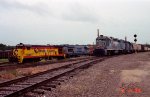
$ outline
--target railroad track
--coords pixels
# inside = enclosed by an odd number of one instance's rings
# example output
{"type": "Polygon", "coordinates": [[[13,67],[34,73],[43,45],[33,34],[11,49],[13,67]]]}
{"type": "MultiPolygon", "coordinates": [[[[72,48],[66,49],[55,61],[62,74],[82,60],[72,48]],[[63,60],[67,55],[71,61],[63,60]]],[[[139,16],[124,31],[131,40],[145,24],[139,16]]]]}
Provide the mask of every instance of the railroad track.
{"type": "Polygon", "coordinates": [[[40,94],[44,93],[43,91],[47,90],[49,91],[53,88],[60,84],[61,82],[65,80],[66,79],[62,79],[66,76],[71,76],[69,75],[79,70],[81,70],[93,65],[94,64],[104,60],[106,57],[103,58],[97,58],[93,59],[86,58],[88,59],[80,60],[80,61],[69,64],[56,68],[46,71],[42,72],[32,75],[24,77],[9,81],[5,82],[0,84],[0,97],[17,97],[24,96],[28,97],[29,96],[27,92],[40,94]]]}
{"type": "Polygon", "coordinates": [[[3,62],[1,63],[0,64],[0,65],[5,64],[11,63],[9,62],[3,62]]]}
{"type": "Polygon", "coordinates": [[[43,62],[29,63],[20,64],[7,62],[3,63],[0,63],[0,68],[1,72],[3,70],[10,70],[20,68],[34,67],[36,67],[34,66],[44,65],[56,63],[60,63],[72,61],[80,60],[87,59],[87,57],[82,58],[70,59],[65,60],[51,61],[43,62]]]}

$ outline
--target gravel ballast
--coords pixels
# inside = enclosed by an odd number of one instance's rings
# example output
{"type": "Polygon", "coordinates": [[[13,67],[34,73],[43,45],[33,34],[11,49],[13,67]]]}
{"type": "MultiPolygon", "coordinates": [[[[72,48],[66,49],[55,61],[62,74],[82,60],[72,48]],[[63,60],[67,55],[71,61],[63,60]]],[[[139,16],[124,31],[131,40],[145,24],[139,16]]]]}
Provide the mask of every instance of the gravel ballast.
{"type": "Polygon", "coordinates": [[[0,71],[0,83],[14,79],[19,78],[25,76],[27,76],[41,72],[55,68],[66,65],[67,64],[69,64],[73,62],[76,62],[75,59],[79,59],[76,61],[80,61],[80,58],[81,59],[86,58],[90,58],[87,56],[82,56],[84,57],[80,57],[67,59],[66,58],[66,62],[59,63],[55,63],[43,65],[39,65],[35,66],[33,64],[33,68],[32,66],[30,67],[23,68],[19,68],[11,70],[6,70],[0,71]],[[71,60],[72,59],[73,60],[74,59],[74,61],[67,61],[67,60],[71,60]]]}
{"type": "Polygon", "coordinates": [[[79,73],[72,78],[63,83],[59,86],[56,87],[56,89],[52,89],[52,91],[48,91],[43,97],[150,97],[150,55],[149,51],[144,53],[132,54],[127,55],[123,55],[116,57],[111,58],[97,64],[95,64],[91,67],[79,73]]]}

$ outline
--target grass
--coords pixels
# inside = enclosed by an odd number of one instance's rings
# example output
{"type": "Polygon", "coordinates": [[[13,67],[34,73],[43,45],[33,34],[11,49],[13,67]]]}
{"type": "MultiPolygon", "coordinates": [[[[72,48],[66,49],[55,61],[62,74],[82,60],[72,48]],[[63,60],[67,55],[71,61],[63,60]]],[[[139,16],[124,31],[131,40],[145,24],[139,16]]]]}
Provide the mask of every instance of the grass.
{"type": "Polygon", "coordinates": [[[5,79],[12,79],[20,75],[18,73],[16,70],[11,70],[9,71],[1,71],[0,74],[0,78],[5,79]]]}
{"type": "Polygon", "coordinates": [[[8,62],[8,59],[0,59],[0,63],[7,62],[8,62]]]}

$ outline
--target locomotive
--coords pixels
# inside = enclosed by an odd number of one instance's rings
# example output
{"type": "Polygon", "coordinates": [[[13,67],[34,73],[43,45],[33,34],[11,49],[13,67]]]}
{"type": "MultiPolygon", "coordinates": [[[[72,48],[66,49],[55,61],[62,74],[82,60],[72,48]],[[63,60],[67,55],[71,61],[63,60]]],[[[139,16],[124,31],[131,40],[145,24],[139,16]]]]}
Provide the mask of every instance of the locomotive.
{"type": "Polygon", "coordinates": [[[94,55],[97,56],[111,55],[118,54],[126,54],[136,52],[147,51],[150,49],[144,45],[143,45],[132,43],[126,40],[126,37],[125,40],[115,38],[101,35],[99,35],[99,29],[98,31],[98,35],[96,39],[96,46],[93,52],[94,55]]]}
{"type": "Polygon", "coordinates": [[[49,60],[54,58],[57,59],[63,59],[71,57],[75,57],[83,55],[88,55],[88,47],[84,45],[32,45],[20,43],[21,44],[17,44],[15,49],[13,49],[11,54],[10,55],[8,59],[9,59],[9,62],[15,62],[19,63],[30,62],[37,62],[43,59],[49,60]]]}
{"type": "Polygon", "coordinates": [[[63,45],[63,50],[66,55],[66,57],[77,57],[83,55],[88,55],[89,54],[89,50],[88,46],[84,45],[63,45]]]}
{"type": "Polygon", "coordinates": [[[15,46],[17,47],[15,49],[14,48],[12,52],[13,52],[11,56],[9,57],[9,61],[12,62],[16,62],[20,63],[27,62],[36,61],[40,61],[42,59],[48,59],[55,58],[55,57],[59,59],[65,58],[65,55],[62,50],[62,46],[58,46],[44,45],[29,45],[21,43],[15,46]]]}
{"type": "Polygon", "coordinates": [[[129,51],[133,48],[132,47],[130,44],[131,43],[123,40],[120,40],[116,38],[104,36],[103,35],[99,35],[99,29],[98,31],[98,37],[96,39],[96,47],[93,53],[95,54],[93,55],[99,56],[110,55],[122,53],[129,52],[129,53],[132,51],[129,51]]]}
{"type": "Polygon", "coordinates": [[[6,55],[8,58],[10,63],[11,62],[23,63],[26,62],[35,62],[39,61],[43,59],[54,59],[52,58],[62,59],[71,57],[75,57],[85,55],[103,56],[106,55],[122,54],[126,54],[136,52],[146,51],[150,51],[150,48],[149,48],[144,45],[132,43],[126,40],[126,39],[124,40],[115,38],[102,35],[99,35],[99,29],[98,31],[98,35],[96,39],[96,45],[59,45],[32,45],[20,43],[21,44],[16,45],[16,48],[11,51],[8,52],[8,54],[2,54],[6,52],[4,52],[0,53],[0,56],[6,55]]]}

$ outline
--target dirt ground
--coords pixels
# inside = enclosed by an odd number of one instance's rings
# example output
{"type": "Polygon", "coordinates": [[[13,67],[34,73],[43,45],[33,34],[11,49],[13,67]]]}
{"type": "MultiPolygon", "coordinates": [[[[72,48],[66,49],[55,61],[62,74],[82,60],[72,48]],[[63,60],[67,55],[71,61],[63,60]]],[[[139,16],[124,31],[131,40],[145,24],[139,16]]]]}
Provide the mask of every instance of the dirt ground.
{"type": "MultiPolygon", "coordinates": [[[[51,69],[66,65],[66,64],[70,64],[72,62],[77,62],[75,61],[68,61],[70,62],[56,63],[44,65],[41,65],[34,67],[20,68],[12,70],[6,70],[0,71],[0,83],[14,79],[21,77],[30,75],[41,72],[51,69]]],[[[85,57],[78,57],[78,59],[83,58],[85,57]]],[[[73,59],[77,59],[75,58],[70,58],[73,59]]]]}
{"type": "Polygon", "coordinates": [[[46,93],[44,97],[150,97],[150,52],[145,52],[147,53],[143,53],[124,55],[120,56],[109,59],[108,59],[89,68],[81,72],[77,75],[70,79],[66,82],[62,84],[55,89],[54,89],[50,92],[46,93]]]}

